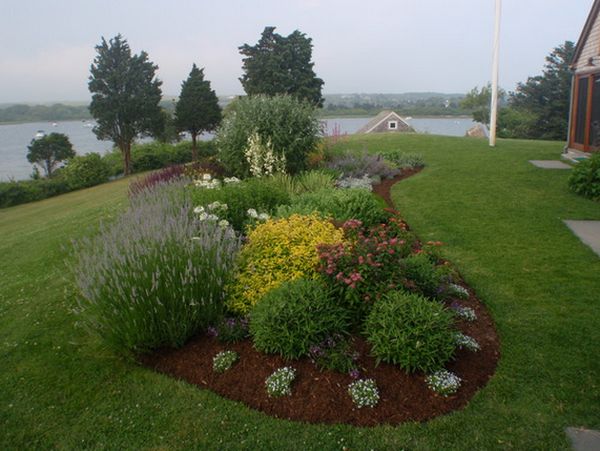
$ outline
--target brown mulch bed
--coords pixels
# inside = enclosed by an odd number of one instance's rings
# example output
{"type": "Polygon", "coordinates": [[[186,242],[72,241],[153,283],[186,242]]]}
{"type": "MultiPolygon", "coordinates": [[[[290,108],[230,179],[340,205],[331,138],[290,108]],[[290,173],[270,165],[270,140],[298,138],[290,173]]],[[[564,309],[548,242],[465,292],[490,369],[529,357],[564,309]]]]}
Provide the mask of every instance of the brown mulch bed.
{"type": "MultiPolygon", "coordinates": [[[[358,362],[362,378],[369,377],[376,381],[381,398],[377,406],[373,408],[355,408],[346,388],[353,380],[349,375],[328,371],[319,371],[308,358],[288,362],[278,356],[261,354],[254,349],[250,340],[232,344],[224,344],[209,336],[198,336],[179,350],[167,349],[139,357],[140,363],[163,373],[213,391],[227,398],[241,402],[250,407],[275,417],[314,423],[345,423],[360,426],[370,426],[383,423],[396,424],[408,421],[423,421],[464,407],[478,390],[483,387],[494,373],[499,356],[499,341],[491,315],[466,285],[470,295],[469,299],[458,301],[462,306],[474,308],[478,319],[472,323],[460,319],[456,325],[465,334],[475,338],[481,347],[481,351],[458,350],[454,360],[445,367],[462,378],[462,385],[456,394],[447,398],[436,394],[427,387],[424,374],[409,374],[395,366],[383,363],[377,366],[374,358],[370,356],[368,344],[361,338],[356,338],[354,347],[360,354],[358,362]],[[283,366],[291,366],[296,369],[296,378],[292,386],[292,395],[279,398],[268,398],[265,387],[265,379],[274,371],[283,366]],[[234,350],[240,357],[231,369],[222,374],[215,373],[212,369],[212,358],[222,350],[234,350]]],[[[386,180],[374,187],[374,192],[382,196],[391,207],[390,187],[398,181],[419,171],[413,170],[402,174],[391,180],[386,180]]]]}

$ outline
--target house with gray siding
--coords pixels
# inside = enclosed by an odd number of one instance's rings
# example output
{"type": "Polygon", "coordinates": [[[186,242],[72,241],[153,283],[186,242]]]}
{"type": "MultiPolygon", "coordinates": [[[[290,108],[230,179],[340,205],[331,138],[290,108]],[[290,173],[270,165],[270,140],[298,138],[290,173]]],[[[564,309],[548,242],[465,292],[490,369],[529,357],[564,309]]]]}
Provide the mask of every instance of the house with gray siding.
{"type": "Polygon", "coordinates": [[[358,134],[374,133],[397,132],[414,132],[414,129],[401,117],[393,111],[383,111],[356,132],[358,134]]]}
{"type": "Polygon", "coordinates": [[[584,155],[594,151],[600,151],[600,0],[595,0],[577,44],[571,67],[573,74],[571,109],[569,124],[568,149],[574,153],[582,152],[584,155]]]}

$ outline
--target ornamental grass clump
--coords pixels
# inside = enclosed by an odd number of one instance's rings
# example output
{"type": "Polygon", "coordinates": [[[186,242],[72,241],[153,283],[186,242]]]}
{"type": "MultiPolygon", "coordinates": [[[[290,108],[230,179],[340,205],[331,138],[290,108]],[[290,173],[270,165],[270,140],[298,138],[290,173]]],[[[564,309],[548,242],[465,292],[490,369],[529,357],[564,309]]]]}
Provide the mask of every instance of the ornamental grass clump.
{"type": "Polygon", "coordinates": [[[269,291],[284,282],[300,278],[314,278],[318,276],[316,269],[318,261],[317,246],[322,243],[340,243],[343,239],[343,232],[335,227],[328,221],[322,219],[316,215],[303,216],[293,215],[288,218],[274,220],[270,219],[249,231],[246,244],[240,253],[238,261],[238,271],[233,282],[228,289],[228,305],[232,311],[244,315],[269,291]]]}
{"type": "Polygon", "coordinates": [[[309,354],[313,343],[319,343],[332,334],[340,335],[347,333],[349,326],[349,315],[344,309],[330,298],[330,293],[320,280],[297,279],[285,282],[268,292],[254,307],[250,316],[250,332],[255,348],[262,352],[276,354],[289,359],[298,358],[309,354]]]}
{"type": "Polygon", "coordinates": [[[184,344],[187,339],[220,318],[223,312],[224,288],[230,277],[240,244],[233,231],[210,221],[200,222],[192,212],[192,206],[181,183],[160,185],[133,198],[130,208],[113,222],[101,225],[99,235],[76,242],[77,255],[73,270],[80,293],[78,312],[84,324],[103,338],[106,343],[118,353],[143,352],[162,346],[178,347],[184,344]]]}
{"type": "Polygon", "coordinates": [[[348,392],[351,397],[354,404],[359,408],[368,407],[372,408],[376,406],[379,401],[380,397],[375,381],[372,379],[360,379],[351,383],[348,387],[348,392]]]}
{"type": "Polygon", "coordinates": [[[365,322],[364,329],[367,340],[371,345],[371,349],[378,362],[384,362],[398,365],[409,372],[429,372],[438,370],[454,356],[456,345],[453,314],[442,306],[439,302],[431,301],[414,293],[396,292],[391,292],[380,299],[375,303],[365,322]]]}

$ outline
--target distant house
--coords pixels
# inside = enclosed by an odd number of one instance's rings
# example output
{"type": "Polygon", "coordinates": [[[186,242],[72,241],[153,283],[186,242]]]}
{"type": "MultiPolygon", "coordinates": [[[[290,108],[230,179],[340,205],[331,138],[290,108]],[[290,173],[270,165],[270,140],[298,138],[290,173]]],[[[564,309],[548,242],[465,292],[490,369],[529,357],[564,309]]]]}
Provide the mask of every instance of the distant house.
{"type": "Polygon", "coordinates": [[[577,44],[571,67],[573,71],[572,98],[569,126],[568,146],[569,150],[588,152],[600,150],[600,0],[595,0],[577,44]]]}
{"type": "Polygon", "coordinates": [[[383,111],[356,132],[358,134],[373,133],[396,132],[413,132],[414,130],[405,120],[396,113],[392,111],[383,111]]]}

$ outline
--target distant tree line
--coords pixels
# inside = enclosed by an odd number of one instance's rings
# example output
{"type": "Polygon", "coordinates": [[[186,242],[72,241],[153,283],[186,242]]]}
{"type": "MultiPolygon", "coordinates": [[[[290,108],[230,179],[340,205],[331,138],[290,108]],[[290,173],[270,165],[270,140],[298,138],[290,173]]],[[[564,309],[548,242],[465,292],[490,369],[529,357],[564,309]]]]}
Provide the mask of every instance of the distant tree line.
{"type": "Polygon", "coordinates": [[[89,119],[91,116],[87,105],[68,105],[57,103],[50,105],[31,105],[21,104],[11,105],[4,108],[0,108],[0,123],[21,122],[35,122],[58,121],[70,120],[89,119]]]}

